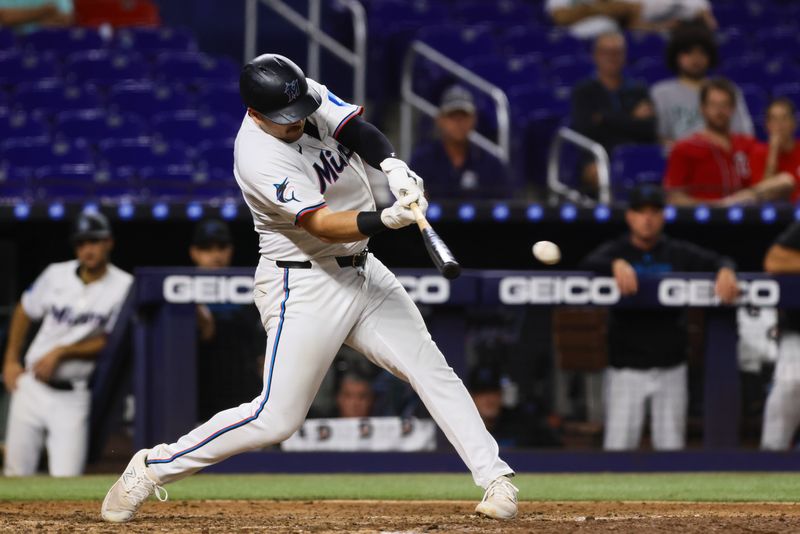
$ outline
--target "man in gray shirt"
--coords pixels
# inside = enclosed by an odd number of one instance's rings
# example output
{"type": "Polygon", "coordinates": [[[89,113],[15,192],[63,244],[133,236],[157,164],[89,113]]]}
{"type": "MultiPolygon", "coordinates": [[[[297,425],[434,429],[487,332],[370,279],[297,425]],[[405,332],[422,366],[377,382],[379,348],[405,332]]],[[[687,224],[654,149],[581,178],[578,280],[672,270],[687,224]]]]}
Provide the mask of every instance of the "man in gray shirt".
{"type": "MultiPolygon", "coordinates": [[[[700,112],[699,91],[702,84],[707,78],[709,69],[715,66],[717,61],[717,48],[711,33],[706,29],[697,25],[688,25],[677,28],[673,33],[667,49],[667,66],[677,74],[677,78],[664,80],[657,83],[651,88],[651,97],[655,105],[660,140],[668,145],[704,128],[703,118],[700,112]]],[[[740,90],[736,87],[736,109],[731,126],[732,133],[753,135],[754,130],[749,111],[740,90]]]]}

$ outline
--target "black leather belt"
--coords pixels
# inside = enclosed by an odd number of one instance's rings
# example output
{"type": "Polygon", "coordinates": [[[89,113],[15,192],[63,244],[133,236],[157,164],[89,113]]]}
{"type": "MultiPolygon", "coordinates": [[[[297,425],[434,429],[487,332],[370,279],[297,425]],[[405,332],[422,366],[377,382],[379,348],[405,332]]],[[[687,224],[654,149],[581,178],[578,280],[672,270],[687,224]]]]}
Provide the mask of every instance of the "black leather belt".
{"type": "MultiPolygon", "coordinates": [[[[338,256],[334,259],[341,268],[346,268],[350,267],[354,268],[363,267],[366,262],[368,254],[368,250],[366,249],[358,254],[347,256],[338,256]]],[[[312,269],[312,261],[291,261],[277,260],[275,263],[277,267],[281,268],[298,269],[312,269]]]]}
{"type": "Polygon", "coordinates": [[[74,384],[69,381],[50,381],[44,383],[50,387],[50,388],[63,391],[71,391],[75,389],[74,384]]]}

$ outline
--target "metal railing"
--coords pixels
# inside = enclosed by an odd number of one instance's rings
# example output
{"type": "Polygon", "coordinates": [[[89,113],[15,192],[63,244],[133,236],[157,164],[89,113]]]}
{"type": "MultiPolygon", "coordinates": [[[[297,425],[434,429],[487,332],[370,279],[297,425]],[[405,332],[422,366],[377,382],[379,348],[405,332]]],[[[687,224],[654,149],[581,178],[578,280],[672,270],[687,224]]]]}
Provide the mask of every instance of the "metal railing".
{"type": "Polygon", "coordinates": [[[587,137],[567,127],[561,127],[557,132],[550,147],[547,168],[547,181],[550,191],[575,203],[584,206],[594,205],[598,202],[561,182],[559,168],[561,149],[565,141],[573,144],[592,153],[597,164],[598,186],[598,199],[601,204],[609,204],[611,200],[609,165],[609,158],[607,152],[603,146],[587,137]]]}
{"type": "Polygon", "coordinates": [[[321,30],[321,0],[309,0],[308,18],[295,10],[282,0],[246,0],[245,17],[245,29],[244,62],[248,62],[257,55],[256,48],[256,40],[258,29],[258,2],[263,3],[305,34],[309,39],[306,74],[319,82],[320,66],[320,45],[353,68],[353,101],[361,105],[365,102],[366,90],[366,66],[367,26],[365,9],[358,0],[335,0],[351,12],[354,35],[354,50],[349,49],[321,30]]]}
{"type": "Polygon", "coordinates": [[[413,69],[417,56],[421,56],[437,65],[464,82],[487,94],[494,100],[497,117],[498,134],[496,143],[476,131],[470,132],[470,140],[494,155],[504,163],[508,165],[510,156],[510,131],[509,104],[507,96],[502,89],[470,71],[426,44],[415,40],[410,47],[404,62],[401,85],[401,136],[400,149],[401,157],[407,160],[411,154],[413,131],[413,110],[415,109],[431,117],[437,117],[439,107],[413,91],[413,69]]]}

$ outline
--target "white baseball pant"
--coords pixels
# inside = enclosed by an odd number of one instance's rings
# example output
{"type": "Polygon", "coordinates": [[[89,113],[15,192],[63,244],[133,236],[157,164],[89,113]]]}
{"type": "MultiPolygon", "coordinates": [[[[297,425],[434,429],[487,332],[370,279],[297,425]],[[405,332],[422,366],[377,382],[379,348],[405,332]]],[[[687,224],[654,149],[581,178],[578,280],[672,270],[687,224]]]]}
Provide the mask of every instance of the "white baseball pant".
{"type": "Polygon", "coordinates": [[[40,382],[28,371],[19,376],[16,389],[12,394],[7,425],[4,471],[5,476],[28,476],[36,474],[42,448],[46,446],[50,475],[57,477],[69,477],[82,475],[85,466],[88,444],[88,434],[91,393],[86,387],[70,391],[55,390],[40,382]]]}
{"type": "Polygon", "coordinates": [[[330,364],[343,342],[361,352],[371,361],[410,383],[471,472],[477,485],[484,487],[499,476],[513,472],[499,457],[497,443],[487,431],[468,392],[434,343],[417,308],[395,277],[377,258],[370,255],[363,269],[339,267],[332,257],[314,261],[312,269],[280,268],[273,261],[262,259],[257,270],[254,294],[268,337],[263,390],[253,401],[219,413],[175,442],[154,447],[148,455],[147,463],[160,483],[172,482],[238,453],[265,447],[286,440],[301,425],[330,364]]]}
{"type": "Polygon", "coordinates": [[[677,366],[668,368],[635,369],[629,368],[609,368],[606,372],[605,396],[606,400],[606,412],[604,442],[604,449],[614,451],[636,449],[640,444],[646,408],[649,401],[650,408],[652,446],[657,450],[673,450],[682,449],[685,445],[686,424],[688,405],[687,364],[682,364],[677,366]]]}
{"type": "Polygon", "coordinates": [[[761,443],[762,449],[771,450],[786,450],[791,446],[793,438],[800,424],[800,334],[794,333],[787,333],[781,336],[777,361],[774,372],[773,385],[766,402],[761,443]]]}

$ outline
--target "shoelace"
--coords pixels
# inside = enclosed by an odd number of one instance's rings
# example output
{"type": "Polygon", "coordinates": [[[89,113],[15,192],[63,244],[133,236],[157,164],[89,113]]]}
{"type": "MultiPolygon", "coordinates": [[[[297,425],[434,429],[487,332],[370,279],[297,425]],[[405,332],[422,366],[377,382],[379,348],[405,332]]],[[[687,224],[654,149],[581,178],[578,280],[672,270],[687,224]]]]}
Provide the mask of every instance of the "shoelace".
{"type": "Polygon", "coordinates": [[[156,484],[147,478],[143,474],[128,492],[134,497],[139,504],[145,501],[149,496],[152,490],[158,500],[162,502],[166,501],[168,498],[168,493],[166,489],[156,484]]]}
{"type": "Polygon", "coordinates": [[[489,487],[486,494],[486,498],[498,495],[514,502],[516,502],[516,493],[520,490],[504,477],[503,478],[495,480],[489,487]]]}

